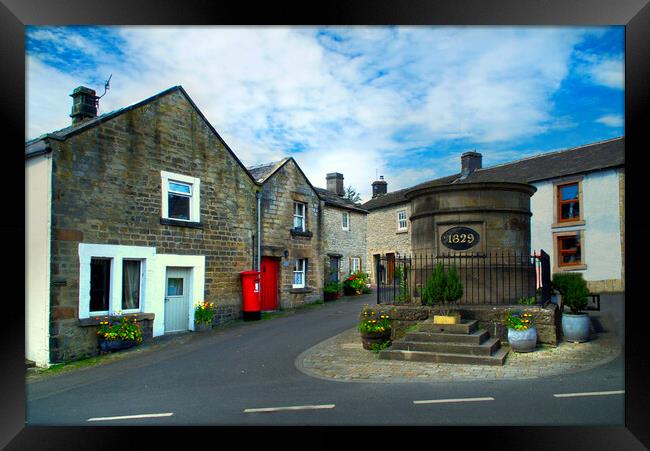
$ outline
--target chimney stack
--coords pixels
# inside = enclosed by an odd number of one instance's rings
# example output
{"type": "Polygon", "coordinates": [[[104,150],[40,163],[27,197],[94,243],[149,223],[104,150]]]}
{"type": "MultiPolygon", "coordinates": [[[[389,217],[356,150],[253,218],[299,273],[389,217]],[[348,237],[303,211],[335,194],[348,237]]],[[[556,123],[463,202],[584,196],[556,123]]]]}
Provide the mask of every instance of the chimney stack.
{"type": "Polygon", "coordinates": [[[339,196],[344,197],[345,193],[343,181],[344,179],[343,174],[335,172],[336,173],[330,173],[326,175],[327,190],[336,194],[339,196]]]}
{"type": "Polygon", "coordinates": [[[70,115],[72,119],[72,124],[74,125],[87,119],[91,119],[97,116],[98,98],[95,91],[89,88],[82,86],[78,86],[70,96],[73,98],[72,111],[70,115]]]}
{"type": "Polygon", "coordinates": [[[482,169],[482,154],[472,151],[462,153],[461,158],[461,177],[464,178],[471,174],[477,169],[482,169]]]}
{"type": "Polygon", "coordinates": [[[373,198],[387,194],[387,183],[384,179],[384,175],[380,176],[379,175],[379,180],[373,182],[372,185],[372,198],[373,198]]]}

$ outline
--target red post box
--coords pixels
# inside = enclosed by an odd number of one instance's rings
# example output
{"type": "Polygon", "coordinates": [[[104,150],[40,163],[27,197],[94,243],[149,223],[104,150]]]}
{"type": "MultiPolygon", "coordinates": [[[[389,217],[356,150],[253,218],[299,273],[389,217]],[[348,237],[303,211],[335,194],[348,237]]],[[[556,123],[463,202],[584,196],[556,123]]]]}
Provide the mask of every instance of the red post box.
{"type": "Polygon", "coordinates": [[[245,271],[240,272],[242,280],[243,319],[246,321],[261,319],[261,306],[260,283],[260,271],[245,271]]]}

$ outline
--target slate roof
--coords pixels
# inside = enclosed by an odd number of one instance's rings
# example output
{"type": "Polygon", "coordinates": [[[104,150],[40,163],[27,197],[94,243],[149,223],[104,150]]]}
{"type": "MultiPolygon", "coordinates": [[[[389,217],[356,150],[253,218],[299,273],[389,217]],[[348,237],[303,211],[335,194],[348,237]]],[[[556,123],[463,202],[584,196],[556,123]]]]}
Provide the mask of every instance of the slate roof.
{"type": "Polygon", "coordinates": [[[182,86],[178,85],[172,87],[132,105],[112,111],[53,132],[47,133],[38,137],[25,142],[25,158],[29,158],[38,155],[51,151],[48,140],[52,139],[62,141],[71,136],[107,121],[123,113],[139,108],[175,91],[179,91],[186,99],[210,129],[215,136],[219,139],[225,148],[242,169],[254,180],[241,161],[199,109],[182,86]]]}
{"type": "Polygon", "coordinates": [[[329,205],[345,209],[353,210],[358,212],[367,213],[367,210],[363,208],[360,204],[357,204],[326,189],[315,187],[315,189],[320,199],[324,201],[326,205],[329,205]]]}
{"type": "Polygon", "coordinates": [[[281,167],[289,160],[289,158],[285,158],[281,160],[276,162],[274,162],[260,165],[247,167],[247,169],[253,178],[260,183],[262,183],[265,181],[281,167]]]}
{"type": "Polygon", "coordinates": [[[625,163],[625,140],[624,136],[583,146],[541,154],[509,163],[478,169],[462,180],[460,173],[429,181],[407,188],[388,193],[370,200],[362,204],[362,208],[373,210],[408,202],[404,195],[408,190],[450,184],[485,182],[510,182],[529,183],[599,170],[617,167],[623,167],[625,163]]]}

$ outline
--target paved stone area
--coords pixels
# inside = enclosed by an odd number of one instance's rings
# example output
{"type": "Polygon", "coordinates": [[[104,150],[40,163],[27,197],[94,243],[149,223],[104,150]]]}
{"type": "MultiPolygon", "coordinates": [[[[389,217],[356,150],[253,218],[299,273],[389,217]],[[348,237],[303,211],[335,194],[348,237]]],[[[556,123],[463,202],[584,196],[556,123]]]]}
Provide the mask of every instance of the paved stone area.
{"type": "Polygon", "coordinates": [[[403,361],[379,360],[378,354],[363,349],[359,332],[354,328],[310,348],[296,359],[296,366],[303,372],[311,376],[326,379],[350,382],[409,382],[418,381],[422,382],[503,379],[521,379],[543,377],[585,370],[611,361],[621,353],[623,348],[614,331],[593,333],[590,341],[583,343],[571,343],[562,341],[557,347],[540,346],[532,353],[509,353],[503,366],[447,364],[443,364],[403,361]]]}

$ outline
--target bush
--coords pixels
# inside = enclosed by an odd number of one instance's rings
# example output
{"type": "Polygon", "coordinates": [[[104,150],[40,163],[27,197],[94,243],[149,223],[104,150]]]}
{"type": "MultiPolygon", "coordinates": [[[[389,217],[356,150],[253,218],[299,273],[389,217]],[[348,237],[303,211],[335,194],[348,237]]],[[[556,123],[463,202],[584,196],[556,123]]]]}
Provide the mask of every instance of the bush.
{"type": "Polygon", "coordinates": [[[552,284],[553,288],[559,292],[562,298],[562,303],[570,308],[571,313],[576,314],[587,307],[589,291],[581,273],[557,273],[553,275],[552,284]]]}
{"type": "Polygon", "coordinates": [[[387,308],[379,305],[372,306],[365,304],[358,317],[359,321],[357,326],[357,330],[362,333],[388,333],[391,329],[391,311],[387,308]]]}
{"type": "Polygon", "coordinates": [[[97,332],[97,336],[109,341],[116,340],[131,340],[139,343],[143,342],[141,329],[135,318],[136,314],[132,320],[125,316],[121,316],[118,318],[111,318],[110,321],[104,321],[100,322],[100,326],[97,332]]]}
{"type": "Polygon", "coordinates": [[[339,282],[333,281],[329,281],[331,282],[327,282],[324,286],[324,292],[327,293],[337,293],[339,292],[341,288],[341,284],[339,282]]]}
{"type": "Polygon", "coordinates": [[[351,274],[343,283],[344,292],[347,294],[354,294],[358,291],[360,291],[366,286],[369,275],[360,270],[351,274]]]}
{"type": "Polygon", "coordinates": [[[216,305],[205,301],[203,303],[199,303],[195,304],[194,316],[194,320],[195,324],[211,324],[215,315],[216,309],[216,305]]]}
{"type": "Polygon", "coordinates": [[[463,286],[461,282],[455,267],[451,267],[447,275],[446,280],[445,286],[443,294],[443,300],[446,302],[455,302],[463,296],[463,286]]]}
{"type": "Polygon", "coordinates": [[[444,295],[446,284],[446,277],[442,263],[438,263],[435,267],[432,273],[421,290],[421,299],[423,304],[432,305],[435,303],[440,302],[444,299],[444,295]]]}

